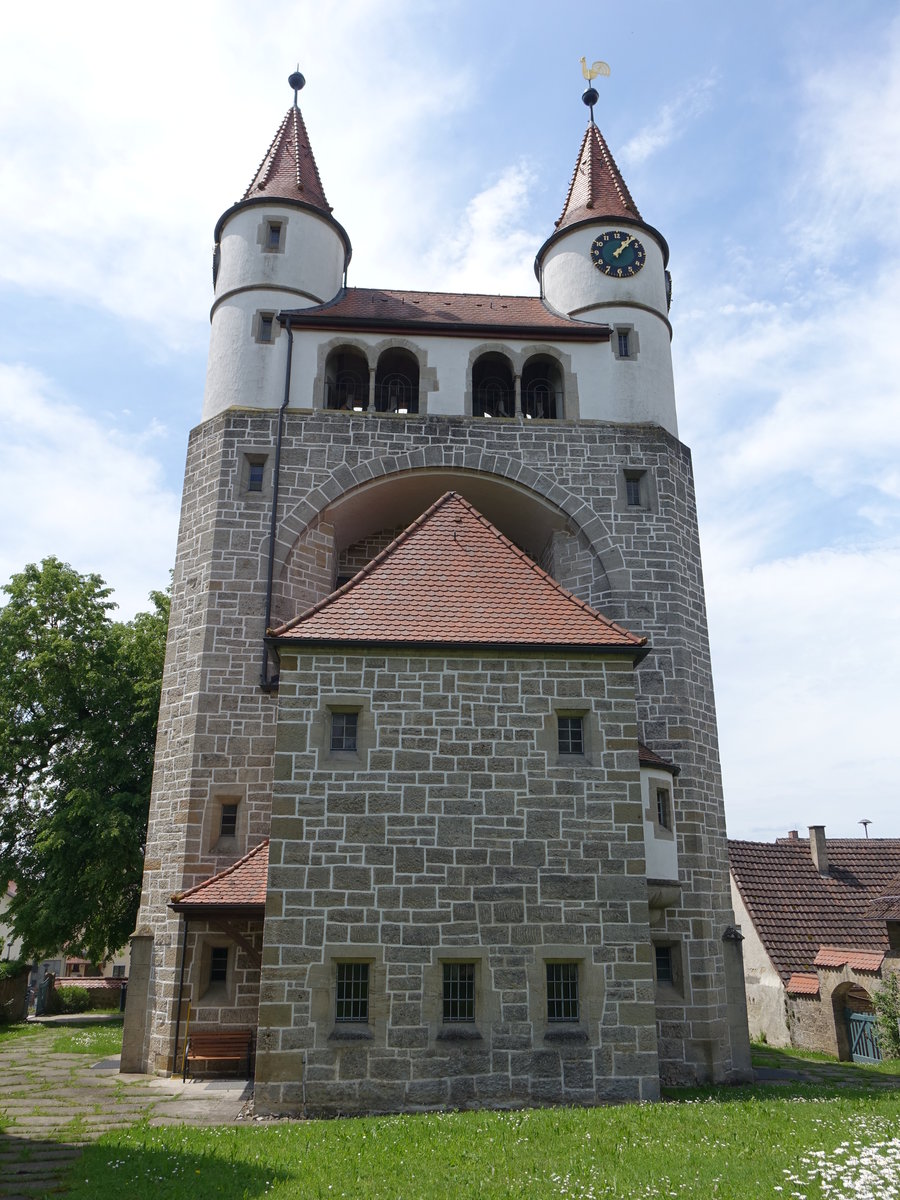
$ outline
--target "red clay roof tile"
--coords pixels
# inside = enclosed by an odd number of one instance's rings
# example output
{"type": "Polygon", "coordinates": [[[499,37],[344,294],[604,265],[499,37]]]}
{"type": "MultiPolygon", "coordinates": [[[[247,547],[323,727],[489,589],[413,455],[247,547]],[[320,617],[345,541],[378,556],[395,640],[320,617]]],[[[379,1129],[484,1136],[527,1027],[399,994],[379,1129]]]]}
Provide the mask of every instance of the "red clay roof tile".
{"type": "Polygon", "coordinates": [[[884,921],[867,916],[872,900],[883,894],[900,867],[900,839],[827,839],[827,847],[830,870],[822,876],[812,862],[809,840],[797,838],[767,843],[728,841],[731,870],[755,928],[771,960],[785,982],[794,972],[809,972],[815,964],[817,952],[824,946],[846,946],[858,950],[885,951],[889,945],[884,921]]]}
{"type": "Polygon", "coordinates": [[[462,332],[484,328],[499,332],[503,329],[516,330],[524,337],[531,331],[551,330],[563,337],[588,341],[606,341],[609,337],[609,326],[570,319],[553,312],[538,297],[389,290],[368,288],[346,288],[333,300],[323,305],[290,311],[292,325],[319,328],[361,327],[422,327],[431,333],[457,336],[462,332]]]}
{"type": "Polygon", "coordinates": [[[856,971],[865,971],[876,972],[880,970],[885,955],[883,951],[864,951],[852,948],[845,948],[830,946],[821,946],[815,958],[814,965],[818,967],[841,967],[845,965],[856,971]]]}
{"type": "Polygon", "coordinates": [[[873,918],[879,918],[883,920],[900,921],[900,874],[890,881],[884,891],[872,902],[867,910],[866,915],[873,918]]]}
{"type": "Polygon", "coordinates": [[[457,493],[448,492],[343,587],[273,634],[288,641],[402,644],[569,647],[626,652],[641,658],[646,641],[609,620],[560,586],[457,493]]]}
{"type": "Polygon", "coordinates": [[[815,996],[819,994],[819,983],[817,975],[798,972],[794,972],[791,976],[786,986],[787,994],[815,996]]]}
{"type": "Polygon", "coordinates": [[[602,217],[625,218],[641,221],[641,217],[602,134],[591,120],[583,138],[562,213],[555,226],[560,229],[587,219],[595,220],[602,217]]]}
{"type": "Polygon", "coordinates": [[[327,202],[302,115],[298,107],[292,106],[285,116],[260,166],[242,198],[246,200],[259,197],[284,198],[301,201],[326,213],[331,213],[331,207],[327,202]]]}
{"type": "Polygon", "coordinates": [[[246,908],[264,909],[266,898],[269,843],[267,838],[233,865],[172,898],[169,905],[177,911],[246,908]]]}
{"type": "Polygon", "coordinates": [[[641,767],[651,767],[667,771],[675,775],[680,774],[680,768],[651,750],[640,741],[638,741],[639,763],[641,767]]]}

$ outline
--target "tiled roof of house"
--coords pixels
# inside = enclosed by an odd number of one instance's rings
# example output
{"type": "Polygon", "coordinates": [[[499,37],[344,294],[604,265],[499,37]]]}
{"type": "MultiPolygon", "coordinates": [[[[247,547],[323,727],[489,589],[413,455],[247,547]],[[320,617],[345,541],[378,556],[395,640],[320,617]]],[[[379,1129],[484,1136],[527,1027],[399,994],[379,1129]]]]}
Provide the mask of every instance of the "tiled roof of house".
{"type": "Polygon", "coordinates": [[[301,201],[326,213],[331,213],[331,207],[327,202],[302,115],[298,107],[292,106],[286,114],[261,164],[241,200],[247,200],[259,197],[288,199],[301,201]]]}
{"type": "Polygon", "coordinates": [[[900,921],[900,874],[889,882],[883,893],[874,899],[867,910],[867,916],[884,920],[900,921]]]}
{"type": "Polygon", "coordinates": [[[732,873],[755,928],[772,962],[785,982],[796,972],[811,972],[821,946],[883,951],[888,945],[885,923],[867,916],[870,903],[883,892],[900,867],[900,839],[827,839],[829,872],[822,876],[811,859],[809,839],[789,838],[770,843],[729,841],[729,853],[732,873]]]}
{"type": "Polygon", "coordinates": [[[641,767],[650,767],[667,771],[675,775],[680,774],[680,768],[662,757],[650,749],[642,742],[638,740],[639,763],[641,767]]]}
{"type": "Polygon", "coordinates": [[[637,637],[608,619],[559,585],[461,496],[448,491],[349,582],[290,623],[273,632],[277,637],[292,641],[403,644],[569,647],[627,653],[642,658],[646,638],[637,637]]]}
{"type": "Polygon", "coordinates": [[[786,985],[787,994],[798,995],[816,996],[820,993],[818,975],[799,972],[795,972],[791,976],[786,985]]]}
{"type": "Polygon", "coordinates": [[[458,335],[468,330],[489,329],[497,333],[502,329],[519,331],[523,338],[530,332],[553,331],[555,335],[589,341],[606,341],[609,336],[609,326],[570,319],[553,312],[539,297],[391,290],[368,288],[344,288],[333,301],[322,305],[289,311],[293,326],[335,328],[348,327],[418,327],[432,334],[458,335]]]}
{"type": "Polygon", "coordinates": [[[638,221],[642,219],[603,136],[597,126],[591,120],[584,135],[561,216],[555,224],[559,230],[583,220],[605,217],[623,217],[638,221]]]}
{"type": "Polygon", "coordinates": [[[214,875],[182,893],[174,895],[169,906],[178,911],[207,911],[213,909],[264,909],[266,897],[269,840],[266,839],[233,865],[214,875]]]}
{"type": "Polygon", "coordinates": [[[865,951],[852,948],[845,948],[830,946],[822,946],[815,957],[814,965],[818,967],[841,967],[845,965],[856,971],[863,971],[876,972],[880,970],[884,957],[884,951],[865,951]]]}

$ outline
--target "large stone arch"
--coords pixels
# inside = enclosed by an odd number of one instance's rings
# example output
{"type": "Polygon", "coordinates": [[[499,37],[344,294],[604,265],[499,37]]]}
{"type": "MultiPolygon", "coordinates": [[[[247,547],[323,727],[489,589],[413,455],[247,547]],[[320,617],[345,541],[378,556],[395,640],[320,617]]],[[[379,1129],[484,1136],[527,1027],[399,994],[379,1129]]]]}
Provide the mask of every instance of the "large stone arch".
{"type": "Polygon", "coordinates": [[[538,558],[541,542],[554,535],[573,537],[599,564],[605,579],[605,592],[622,592],[628,588],[628,571],[604,521],[587,504],[548,475],[511,458],[485,454],[479,449],[446,445],[412,449],[399,454],[373,459],[354,467],[344,465],[291,509],[279,523],[275,556],[275,573],[284,602],[290,605],[288,578],[292,556],[310,531],[325,522],[338,550],[375,529],[409,524],[446,490],[458,490],[512,539],[538,558]]]}

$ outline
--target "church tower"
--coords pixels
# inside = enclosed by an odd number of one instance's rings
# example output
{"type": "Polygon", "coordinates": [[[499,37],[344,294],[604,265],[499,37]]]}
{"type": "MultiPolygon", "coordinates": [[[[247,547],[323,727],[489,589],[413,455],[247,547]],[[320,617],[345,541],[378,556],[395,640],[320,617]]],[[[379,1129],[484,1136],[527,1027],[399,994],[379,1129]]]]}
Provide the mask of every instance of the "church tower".
{"type": "Polygon", "coordinates": [[[134,940],[122,1069],[172,1071],[180,1066],[187,1029],[253,1029],[259,1110],[323,1112],[655,1098],[661,1084],[744,1078],[750,1068],[739,944],[731,911],[720,773],[690,452],[678,439],[670,349],[668,247],[642,218],[591,114],[558,224],[536,254],[539,297],[365,289],[347,286],[350,240],[328,205],[298,105],[299,73],[292,104],[246,194],[217,222],[211,342],[203,420],[190,436],[141,908],[134,940]]]}

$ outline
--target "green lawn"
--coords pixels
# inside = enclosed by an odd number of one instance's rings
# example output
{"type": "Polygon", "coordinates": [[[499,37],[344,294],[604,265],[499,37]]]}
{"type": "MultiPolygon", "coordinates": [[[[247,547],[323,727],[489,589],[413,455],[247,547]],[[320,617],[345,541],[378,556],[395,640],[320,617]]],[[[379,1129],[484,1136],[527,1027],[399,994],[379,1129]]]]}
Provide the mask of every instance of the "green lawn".
{"type": "Polygon", "coordinates": [[[123,1034],[123,1027],[121,1023],[99,1023],[65,1027],[60,1027],[54,1038],[51,1048],[54,1053],[89,1054],[96,1058],[104,1058],[119,1054],[121,1050],[123,1034]]]}
{"type": "Polygon", "coordinates": [[[752,1046],[752,1056],[753,1066],[758,1068],[762,1067],[795,1070],[814,1069],[822,1067],[830,1067],[840,1072],[842,1076],[857,1079],[862,1083],[868,1078],[884,1075],[895,1075],[900,1077],[900,1060],[886,1060],[876,1064],[866,1064],[847,1061],[839,1062],[832,1056],[820,1052],[790,1048],[777,1048],[755,1042],[752,1046]]]}
{"type": "Polygon", "coordinates": [[[591,1109],[550,1109],[503,1113],[466,1113],[262,1124],[208,1129],[131,1127],[89,1146],[72,1170],[70,1200],[92,1200],[99,1195],[121,1195],[133,1200],[248,1200],[265,1196],[280,1200],[351,1200],[441,1200],[452,1197],[591,1200],[609,1197],[771,1198],[895,1195],[900,1172],[900,1096],[894,1092],[868,1093],[821,1087],[723,1089],[692,1093],[663,1104],[591,1109]],[[895,1190],[868,1191],[880,1171],[895,1190]],[[846,1181],[835,1191],[831,1175],[846,1181]]]}

